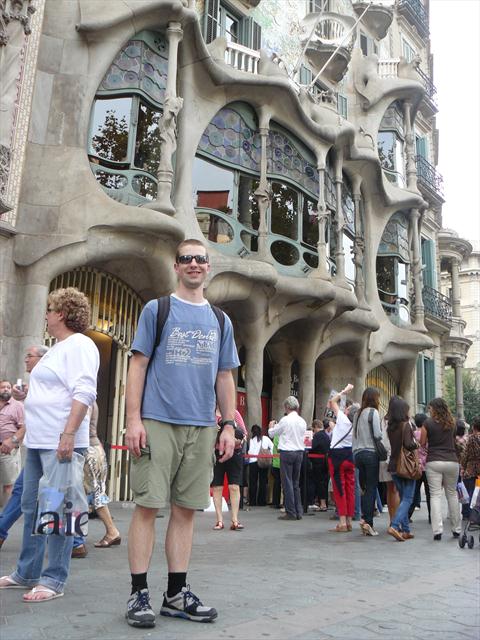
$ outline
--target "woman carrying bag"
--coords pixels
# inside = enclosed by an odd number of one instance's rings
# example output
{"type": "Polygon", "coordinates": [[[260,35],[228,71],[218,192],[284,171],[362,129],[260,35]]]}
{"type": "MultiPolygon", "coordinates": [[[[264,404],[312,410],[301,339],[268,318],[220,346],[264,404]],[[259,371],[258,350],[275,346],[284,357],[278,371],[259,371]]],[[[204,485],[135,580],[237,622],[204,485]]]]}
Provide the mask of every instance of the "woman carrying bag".
{"type": "Polygon", "coordinates": [[[418,444],[414,437],[408,414],[409,406],[404,399],[398,396],[391,396],[386,417],[388,423],[387,432],[391,447],[391,454],[388,468],[400,497],[400,503],[386,532],[400,542],[414,538],[414,535],[410,532],[409,517],[409,509],[414,497],[416,479],[405,477],[403,473],[399,473],[399,464],[405,451],[409,452],[417,450],[418,444]]]}

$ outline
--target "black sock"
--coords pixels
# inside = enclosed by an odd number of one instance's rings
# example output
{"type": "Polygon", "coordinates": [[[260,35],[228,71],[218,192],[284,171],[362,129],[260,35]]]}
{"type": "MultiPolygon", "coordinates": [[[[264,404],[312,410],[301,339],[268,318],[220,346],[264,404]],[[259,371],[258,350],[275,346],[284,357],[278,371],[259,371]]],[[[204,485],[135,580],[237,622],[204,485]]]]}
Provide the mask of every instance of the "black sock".
{"type": "Polygon", "coordinates": [[[181,591],[186,585],[186,577],[187,573],[172,573],[168,572],[168,579],[167,596],[172,597],[181,591]]]}
{"type": "Polygon", "coordinates": [[[131,582],[132,586],[131,595],[137,591],[148,588],[147,583],[147,572],[143,573],[137,574],[131,574],[131,582]]]}

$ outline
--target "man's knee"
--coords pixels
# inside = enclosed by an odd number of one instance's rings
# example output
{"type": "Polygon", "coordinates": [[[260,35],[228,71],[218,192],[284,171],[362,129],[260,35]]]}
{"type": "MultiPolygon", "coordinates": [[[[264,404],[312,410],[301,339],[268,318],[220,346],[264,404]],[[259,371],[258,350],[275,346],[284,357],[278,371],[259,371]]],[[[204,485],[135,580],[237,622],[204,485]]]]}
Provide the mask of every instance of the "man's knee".
{"type": "Polygon", "coordinates": [[[136,505],[134,512],[134,518],[146,522],[151,521],[155,521],[156,516],[159,508],[155,508],[145,507],[140,505],[136,505]]]}

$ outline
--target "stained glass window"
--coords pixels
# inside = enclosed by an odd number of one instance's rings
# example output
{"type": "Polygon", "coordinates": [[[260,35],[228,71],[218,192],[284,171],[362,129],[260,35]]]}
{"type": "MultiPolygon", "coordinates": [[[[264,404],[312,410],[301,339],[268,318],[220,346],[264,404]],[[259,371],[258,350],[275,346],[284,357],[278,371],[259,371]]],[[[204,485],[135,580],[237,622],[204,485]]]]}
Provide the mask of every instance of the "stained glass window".
{"type": "Polygon", "coordinates": [[[313,156],[307,158],[307,153],[300,151],[299,146],[282,132],[274,129],[270,129],[267,143],[267,173],[270,175],[281,176],[293,181],[305,189],[313,195],[318,197],[318,184],[319,178],[318,173],[313,156]]]}
{"type": "Polygon", "coordinates": [[[261,142],[258,134],[246,121],[239,112],[229,107],[224,107],[214,117],[205,130],[201,138],[198,150],[212,157],[242,168],[258,173],[260,173],[261,142]]]}

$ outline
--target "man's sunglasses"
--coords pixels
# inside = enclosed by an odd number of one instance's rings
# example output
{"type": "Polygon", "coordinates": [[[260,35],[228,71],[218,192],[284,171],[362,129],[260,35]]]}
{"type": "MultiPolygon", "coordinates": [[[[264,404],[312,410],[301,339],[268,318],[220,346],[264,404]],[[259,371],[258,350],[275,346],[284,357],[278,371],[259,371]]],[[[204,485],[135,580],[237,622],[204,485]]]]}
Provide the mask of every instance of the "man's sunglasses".
{"type": "Polygon", "coordinates": [[[194,259],[197,264],[206,264],[210,261],[207,255],[193,255],[187,254],[189,255],[181,255],[177,257],[177,263],[184,264],[191,264],[194,259]]]}

